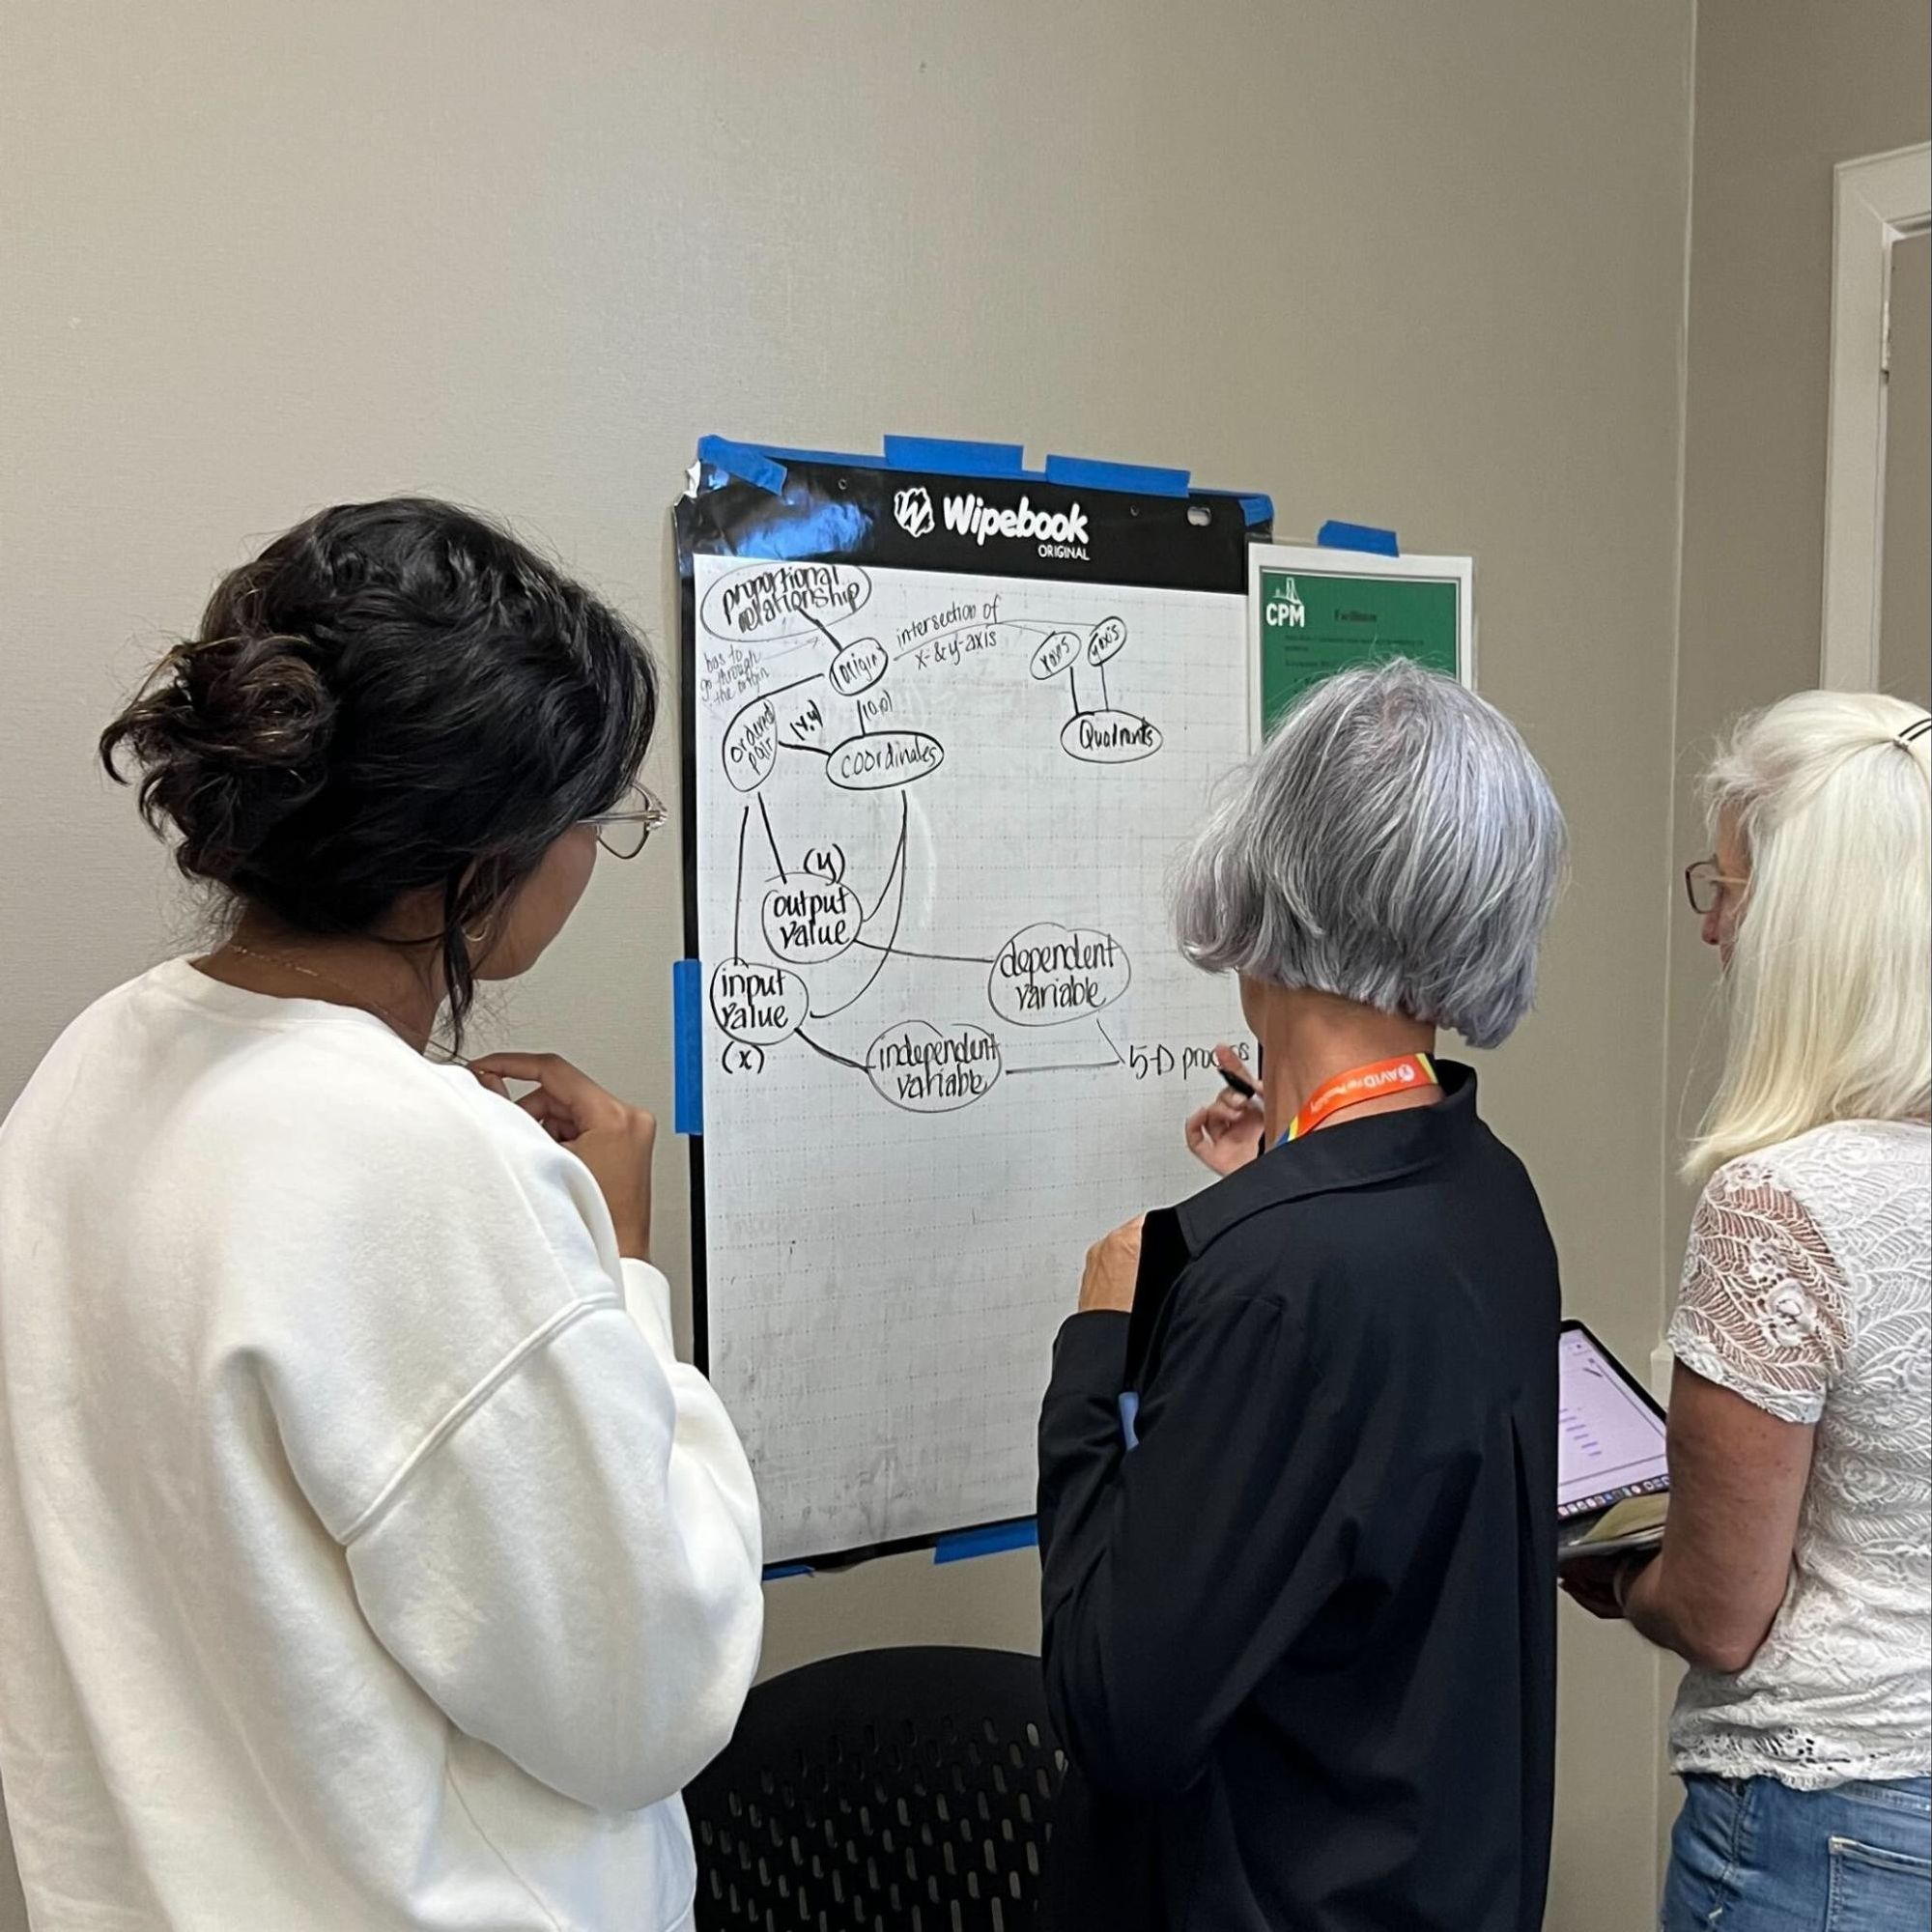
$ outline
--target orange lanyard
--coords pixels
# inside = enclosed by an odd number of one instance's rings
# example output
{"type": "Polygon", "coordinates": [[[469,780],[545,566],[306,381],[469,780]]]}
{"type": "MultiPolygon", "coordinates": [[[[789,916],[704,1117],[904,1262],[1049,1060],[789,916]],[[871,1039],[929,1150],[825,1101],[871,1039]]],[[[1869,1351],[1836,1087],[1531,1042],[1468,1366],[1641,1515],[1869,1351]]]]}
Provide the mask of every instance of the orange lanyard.
{"type": "Polygon", "coordinates": [[[1439,1083],[1432,1059],[1418,1052],[1378,1062],[1344,1072],[1321,1085],[1295,1116],[1281,1137],[1281,1142],[1293,1141],[1310,1132],[1334,1113],[1398,1092],[1439,1083]]]}

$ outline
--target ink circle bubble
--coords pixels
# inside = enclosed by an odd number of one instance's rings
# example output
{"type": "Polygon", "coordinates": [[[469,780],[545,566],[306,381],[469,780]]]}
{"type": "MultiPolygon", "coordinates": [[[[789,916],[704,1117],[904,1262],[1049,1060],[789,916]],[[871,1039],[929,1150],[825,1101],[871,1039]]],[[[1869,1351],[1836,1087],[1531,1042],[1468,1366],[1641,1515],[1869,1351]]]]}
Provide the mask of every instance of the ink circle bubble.
{"type": "Polygon", "coordinates": [[[907,784],[938,768],[944,757],[944,749],[935,738],[913,730],[890,730],[859,734],[842,742],[832,751],[827,761],[827,777],[836,787],[853,791],[872,791],[907,784]]]}
{"type": "Polygon", "coordinates": [[[1031,675],[1037,681],[1048,680],[1069,669],[1078,662],[1082,649],[1081,639],[1075,632],[1064,629],[1051,632],[1036,649],[1030,663],[1031,675]]]}
{"type": "Polygon", "coordinates": [[[1072,928],[1043,922],[1019,930],[1001,947],[988,978],[988,1001],[996,1014],[1012,1024],[1030,1027],[1055,1026],[1098,1013],[1125,993],[1131,979],[1131,964],[1124,950],[1112,935],[1093,929],[1072,928]]]}
{"type": "Polygon", "coordinates": [[[744,793],[756,790],[773,769],[779,749],[777,713],[769,698],[759,697],[747,702],[732,718],[723,736],[722,753],[725,773],[732,786],[744,793]]]}
{"type": "Polygon", "coordinates": [[[820,964],[839,956],[850,949],[859,936],[866,915],[857,894],[842,883],[797,872],[765,894],[760,920],[768,947],[779,959],[790,964],[820,964]]]}
{"type": "Polygon", "coordinates": [[[1123,764],[1151,756],[1162,747],[1162,733],[1149,720],[1123,710],[1104,709],[1080,713],[1066,722],[1060,734],[1062,749],[1078,760],[1097,764],[1123,764]]]}
{"type": "Polygon", "coordinates": [[[877,639],[862,639],[841,645],[834,658],[827,674],[832,686],[840,696],[853,696],[876,684],[889,667],[890,657],[886,646],[877,639]]]}
{"type": "Polygon", "coordinates": [[[765,1062],[764,1048],[756,1045],[737,1040],[728,1040],[721,1057],[721,1069],[727,1075],[756,1075],[763,1072],[765,1062]]]}
{"type": "Polygon", "coordinates": [[[1123,620],[1117,616],[1109,616],[1096,625],[1089,638],[1086,648],[1087,661],[1090,666],[1098,667],[1116,655],[1126,642],[1127,630],[1123,620]]]}
{"type": "Polygon", "coordinates": [[[834,562],[760,561],[723,575],[705,590],[700,611],[700,625],[711,637],[746,642],[772,641],[818,634],[819,628],[852,616],[868,602],[872,581],[865,570],[834,562]]]}
{"type": "Polygon", "coordinates": [[[893,1105],[916,1113],[940,1113],[957,1110],[983,1096],[999,1079],[1003,1066],[998,1041],[988,1030],[959,1022],[940,1027],[925,1021],[909,1021],[891,1027],[875,1038],[866,1056],[866,1073],[876,1091],[893,1105]]]}
{"type": "Polygon", "coordinates": [[[729,959],[715,967],[709,985],[709,1003],[713,1021],[728,1039],[762,1048],[779,1044],[795,1033],[809,1015],[810,990],[802,976],[768,962],[729,959]]]}

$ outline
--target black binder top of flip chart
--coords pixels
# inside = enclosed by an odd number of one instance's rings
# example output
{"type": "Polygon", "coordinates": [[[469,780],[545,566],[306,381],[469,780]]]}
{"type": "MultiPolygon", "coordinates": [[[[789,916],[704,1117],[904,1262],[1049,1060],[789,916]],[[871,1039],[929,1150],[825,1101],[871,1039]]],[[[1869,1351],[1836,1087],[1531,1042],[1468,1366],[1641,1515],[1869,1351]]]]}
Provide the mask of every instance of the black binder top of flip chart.
{"type": "MultiPolygon", "coordinates": [[[[1265,496],[1188,489],[1184,472],[1146,470],[1123,465],[1048,462],[1062,473],[1025,471],[1016,459],[980,468],[981,459],[1010,446],[919,443],[929,454],[957,449],[973,468],[906,468],[903,460],[793,451],[706,439],[700,444],[693,488],[674,507],[673,527],[679,582],[682,710],[682,844],[686,952],[697,952],[696,612],[693,559],[699,554],[1094,582],[1246,596],[1248,545],[1272,536],[1272,507],[1265,496]],[[1142,477],[1157,487],[1130,487],[1142,477]]],[[[974,1540],[1007,1525],[971,1524],[856,1548],[825,1552],[779,1566],[781,1574],[846,1567],[880,1556],[933,1547],[939,1555],[976,1553],[974,1540]]],[[[698,1368],[710,1368],[702,1132],[690,1136],[694,1349],[698,1368]]]]}
{"type": "MultiPolygon", "coordinates": [[[[701,554],[775,559],[830,560],[879,567],[1065,580],[1245,594],[1247,542],[1269,532],[1264,499],[1204,490],[1155,494],[1055,480],[1044,473],[952,473],[870,466],[863,461],[780,460],[774,455],[762,481],[700,461],[698,489],[677,504],[675,524],[680,573],[689,582],[691,556],[701,554]]],[[[1122,466],[1095,466],[1096,472],[1124,478],[1133,472],[1122,466]]]]}

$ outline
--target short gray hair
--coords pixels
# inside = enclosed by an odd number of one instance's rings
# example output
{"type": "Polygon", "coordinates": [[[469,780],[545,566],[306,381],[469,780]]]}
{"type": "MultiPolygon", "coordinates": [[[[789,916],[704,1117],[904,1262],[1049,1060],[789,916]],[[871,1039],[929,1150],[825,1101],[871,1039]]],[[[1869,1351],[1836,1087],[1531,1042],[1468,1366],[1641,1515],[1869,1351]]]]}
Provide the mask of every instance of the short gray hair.
{"type": "Polygon", "coordinates": [[[1183,952],[1197,965],[1282,986],[1320,991],[1457,1032],[1478,1048],[1501,1043],[1533,1004],[1538,946],[1560,886],[1566,841],[1563,817],[1546,776],[1515,728],[1495,708],[1455,681],[1399,659],[1336,674],[1302,695],[1212,813],[1177,873],[1174,921],[1183,952]]]}

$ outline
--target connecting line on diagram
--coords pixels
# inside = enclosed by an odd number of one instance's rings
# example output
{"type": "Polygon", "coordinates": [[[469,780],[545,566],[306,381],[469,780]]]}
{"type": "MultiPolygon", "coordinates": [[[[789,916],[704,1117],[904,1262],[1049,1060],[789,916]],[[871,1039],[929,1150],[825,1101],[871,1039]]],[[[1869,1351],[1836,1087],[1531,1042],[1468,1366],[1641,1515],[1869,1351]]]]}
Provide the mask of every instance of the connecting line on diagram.
{"type": "Polygon", "coordinates": [[[1158,753],[1163,734],[1148,718],[1114,706],[1106,670],[1129,640],[1121,616],[1076,626],[1003,614],[1003,596],[967,598],[901,627],[891,645],[872,636],[839,636],[871,597],[868,574],[851,565],[779,562],[751,565],[713,582],[701,601],[699,623],[707,648],[699,696],[718,709],[739,698],[717,747],[725,780],[744,798],[736,838],[730,956],[711,969],[707,1002],[726,1074],[760,1075],[770,1050],[793,1041],[829,1063],[866,1078],[886,1102],[915,1113],[950,1112],[982,1097],[1004,1076],[1191,1072],[1212,1068],[1208,1049],[1121,1046],[1101,1015],[1126,993],[1133,973],[1125,949],[1106,931],[1037,921],[983,953],[902,944],[911,859],[909,788],[941,769],[947,754],[938,736],[902,724],[890,671],[910,675],[956,665],[975,653],[1030,642],[1029,676],[1042,687],[1065,681],[1072,714],[1059,725],[1058,746],[1069,759],[1097,766],[1124,765],[1158,753]],[[807,759],[834,791],[899,793],[900,820],[884,875],[862,896],[838,844],[786,846],[763,788],[784,755],[807,759]],[[894,960],[915,962],[930,976],[977,968],[990,1018],[1013,1030],[1066,1029],[1040,1062],[1007,1058],[1027,1039],[974,1021],[900,1020],[877,1033],[861,1054],[842,1050],[822,1029],[865,1005],[894,960]],[[768,687],[775,657],[824,656],[811,670],[768,687]],[[844,958],[864,959],[866,970],[853,979],[818,972],[844,958]],[[754,906],[756,951],[748,955],[747,902],[754,906]]]}

